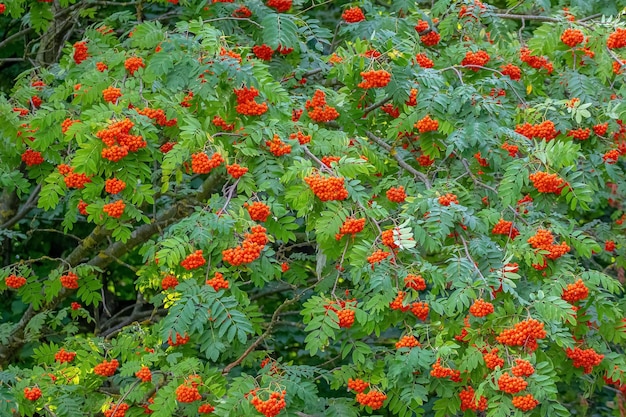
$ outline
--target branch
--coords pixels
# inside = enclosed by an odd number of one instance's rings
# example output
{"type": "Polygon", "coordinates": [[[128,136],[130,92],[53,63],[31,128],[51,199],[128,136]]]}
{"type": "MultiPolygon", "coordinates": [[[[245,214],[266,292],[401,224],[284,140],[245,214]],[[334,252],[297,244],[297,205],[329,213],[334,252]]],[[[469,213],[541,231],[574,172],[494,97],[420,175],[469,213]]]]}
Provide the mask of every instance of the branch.
{"type": "Polygon", "coordinates": [[[366,132],[367,137],[375,142],[389,152],[394,158],[398,163],[398,165],[418,178],[426,187],[428,189],[433,188],[429,180],[426,175],[418,171],[414,168],[409,165],[395,152],[391,146],[386,143],[383,139],[378,137],[371,132],[367,131],[366,132]]]}
{"type": "Polygon", "coordinates": [[[0,226],[0,229],[9,229],[25,216],[37,203],[38,198],[43,184],[39,183],[35,188],[25,203],[15,215],[10,219],[0,226]]]}
{"type": "Polygon", "coordinates": [[[564,20],[562,19],[538,15],[515,14],[497,13],[492,13],[491,16],[493,16],[505,19],[524,20],[532,20],[546,22],[560,22],[564,20]]]}
{"type": "Polygon", "coordinates": [[[268,337],[279,320],[279,316],[280,312],[290,305],[295,303],[299,300],[300,296],[299,294],[293,298],[285,300],[274,312],[266,330],[234,361],[226,366],[222,371],[223,376],[227,375],[233,368],[241,364],[246,357],[253,351],[262,343],[264,339],[268,337]]]}
{"type": "Polygon", "coordinates": [[[375,103],[365,108],[363,116],[367,115],[367,114],[373,110],[382,106],[393,99],[392,98],[391,96],[388,96],[378,102],[375,103]]]}
{"type": "MultiPolygon", "coordinates": [[[[221,188],[220,184],[223,180],[223,175],[212,175],[205,180],[200,191],[194,196],[179,201],[168,209],[160,213],[152,223],[138,226],[126,243],[118,242],[114,243],[91,259],[86,264],[102,269],[150,238],[150,237],[169,225],[189,215],[192,210],[189,206],[195,202],[206,200],[211,193],[221,188]]],[[[23,340],[25,329],[31,319],[37,314],[37,310],[31,304],[13,328],[7,342],[0,346],[0,366],[7,364],[12,356],[18,353],[19,349],[24,345],[25,341],[23,340]]],[[[86,239],[66,257],[64,263],[73,266],[79,265],[93,249],[106,239],[110,232],[98,225],[86,239]]],[[[63,288],[57,296],[43,306],[40,310],[52,310],[72,292],[63,288]]]]}

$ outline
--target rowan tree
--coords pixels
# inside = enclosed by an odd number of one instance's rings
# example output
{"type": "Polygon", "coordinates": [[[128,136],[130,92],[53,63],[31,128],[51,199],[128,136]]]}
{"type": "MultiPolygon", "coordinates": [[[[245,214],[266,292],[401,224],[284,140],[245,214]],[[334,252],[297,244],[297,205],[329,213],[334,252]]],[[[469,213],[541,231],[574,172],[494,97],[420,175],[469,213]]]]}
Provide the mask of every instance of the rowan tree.
{"type": "Polygon", "coordinates": [[[0,66],[13,82],[0,97],[0,236],[3,240],[0,291],[5,302],[0,308],[0,414],[20,416],[300,416],[581,416],[591,407],[595,415],[618,416],[626,409],[625,227],[626,82],[626,30],[623,1],[562,2],[450,0],[420,1],[305,2],[300,0],[210,1],[187,0],[110,2],[79,0],[12,0],[0,4],[0,66]]]}

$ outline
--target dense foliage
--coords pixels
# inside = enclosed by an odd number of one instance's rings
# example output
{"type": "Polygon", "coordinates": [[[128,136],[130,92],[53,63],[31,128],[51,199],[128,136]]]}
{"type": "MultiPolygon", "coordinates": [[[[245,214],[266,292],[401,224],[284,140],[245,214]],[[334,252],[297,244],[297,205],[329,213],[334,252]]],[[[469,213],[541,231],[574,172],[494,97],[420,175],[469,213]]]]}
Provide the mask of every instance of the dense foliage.
{"type": "Polygon", "coordinates": [[[0,6],[6,70],[23,69],[8,93],[0,97],[0,236],[3,240],[0,295],[0,415],[45,416],[309,416],[516,416],[626,415],[626,299],[623,294],[625,257],[626,133],[626,27],[620,14],[624,1],[580,1],[569,4],[545,1],[480,2],[476,0],[325,2],[279,0],[235,2],[201,1],[137,2],[13,0],[0,6]]]}

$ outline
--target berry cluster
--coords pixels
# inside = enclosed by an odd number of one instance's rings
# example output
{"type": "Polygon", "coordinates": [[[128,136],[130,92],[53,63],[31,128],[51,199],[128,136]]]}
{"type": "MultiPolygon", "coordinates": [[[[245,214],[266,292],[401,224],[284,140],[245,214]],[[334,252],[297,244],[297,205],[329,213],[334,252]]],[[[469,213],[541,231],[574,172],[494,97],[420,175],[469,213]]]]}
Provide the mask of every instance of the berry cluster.
{"type": "Polygon", "coordinates": [[[74,302],[72,302],[71,305],[70,304],[72,310],[78,310],[82,307],[80,303],[74,302]]]}
{"type": "Polygon", "coordinates": [[[235,124],[233,123],[230,124],[226,122],[223,118],[218,115],[217,115],[213,117],[212,121],[213,125],[214,125],[224,131],[233,131],[235,127],[235,124]]]}
{"type": "Polygon", "coordinates": [[[274,417],[278,415],[286,406],[285,397],[287,391],[277,392],[271,392],[267,400],[261,400],[257,394],[258,390],[254,389],[248,394],[246,394],[246,398],[251,395],[250,403],[255,407],[255,409],[266,417],[274,417]]]}
{"type": "Polygon", "coordinates": [[[330,168],[332,163],[337,163],[339,160],[340,162],[341,157],[337,156],[332,156],[328,155],[321,158],[321,162],[325,165],[330,168]]]}
{"type": "Polygon", "coordinates": [[[606,44],[609,49],[614,49],[626,47],[626,29],[621,28],[617,28],[615,32],[612,33],[608,36],[606,44]]]}
{"type": "Polygon", "coordinates": [[[222,252],[223,261],[235,266],[252,262],[258,258],[266,244],[269,240],[266,234],[266,229],[259,225],[251,227],[251,233],[245,235],[242,244],[234,248],[230,248],[223,251],[222,252]]]}
{"type": "Polygon", "coordinates": [[[103,72],[107,70],[108,70],[108,66],[103,62],[97,62],[96,64],[96,68],[99,72],[103,72]]]}
{"type": "Polygon", "coordinates": [[[271,141],[266,141],[264,145],[268,146],[270,151],[274,156],[279,157],[283,155],[291,153],[291,145],[286,143],[281,140],[279,136],[275,134],[271,141]]]}
{"type": "Polygon", "coordinates": [[[398,118],[400,114],[400,109],[392,104],[393,103],[387,103],[380,107],[381,111],[382,111],[394,118],[398,118]]]}
{"type": "Polygon", "coordinates": [[[125,417],[125,413],[130,407],[129,405],[123,402],[122,403],[116,404],[111,403],[107,409],[103,413],[105,417],[125,417]]]}
{"type": "Polygon", "coordinates": [[[110,194],[116,194],[122,191],[126,188],[126,183],[122,180],[114,178],[110,179],[105,180],[105,192],[109,193],[110,194]]]}
{"type": "Polygon", "coordinates": [[[589,138],[591,131],[589,128],[579,128],[577,129],[573,129],[567,132],[566,136],[579,140],[585,140],[589,138]]]}
{"type": "Polygon", "coordinates": [[[519,235],[519,231],[513,226],[513,222],[509,221],[505,221],[504,219],[500,219],[498,223],[494,226],[492,230],[492,234],[497,235],[502,235],[509,236],[512,240],[519,235]]]}
{"type": "Polygon", "coordinates": [[[4,3],[0,3],[0,14],[1,14],[5,13],[6,9],[6,5],[4,3]]]}
{"type": "Polygon", "coordinates": [[[64,350],[66,349],[62,348],[55,354],[54,358],[56,362],[63,363],[67,363],[71,362],[75,359],[76,355],[76,352],[69,352],[64,350]]]}
{"type": "Polygon", "coordinates": [[[430,58],[429,59],[425,53],[416,54],[415,61],[420,67],[425,68],[432,68],[434,67],[434,63],[430,58]]]}
{"type": "Polygon", "coordinates": [[[317,89],[315,92],[312,99],[305,102],[305,108],[307,109],[308,115],[313,121],[320,122],[328,122],[337,119],[339,116],[339,114],[335,108],[327,105],[325,93],[321,90],[317,89]]]}
{"type": "Polygon", "coordinates": [[[578,279],[575,283],[566,285],[567,286],[563,291],[561,298],[571,304],[573,304],[578,301],[588,298],[589,291],[582,279],[578,279]]]}
{"type": "Polygon", "coordinates": [[[273,8],[277,11],[283,13],[281,12],[286,12],[291,8],[292,4],[292,0],[267,0],[269,1],[265,4],[269,7],[273,8]]]}
{"type": "Polygon", "coordinates": [[[422,291],[426,289],[426,283],[424,279],[421,275],[408,274],[404,279],[404,284],[406,288],[412,289],[418,291],[422,291]]]}
{"type": "Polygon", "coordinates": [[[315,174],[304,178],[304,180],[316,196],[322,201],[326,201],[345,200],[348,196],[348,192],[345,188],[344,183],[345,179],[342,177],[323,177],[316,173],[315,174]]]}
{"type": "Polygon", "coordinates": [[[175,288],[179,283],[178,279],[175,276],[171,275],[167,275],[162,279],[161,284],[161,288],[165,291],[171,288],[175,288]]]}
{"type": "Polygon", "coordinates": [[[384,70],[372,70],[360,73],[363,79],[363,81],[357,85],[360,88],[366,89],[375,88],[381,88],[386,86],[390,82],[391,78],[391,74],[384,70]]]}
{"type": "Polygon", "coordinates": [[[200,267],[206,264],[206,260],[204,259],[202,250],[196,250],[196,251],[187,256],[185,259],[180,262],[180,264],[184,269],[189,270],[195,269],[200,267]]]}
{"type": "Polygon", "coordinates": [[[364,228],[365,222],[365,218],[359,219],[347,218],[342,225],[340,229],[338,234],[335,235],[336,240],[340,240],[344,235],[348,234],[352,234],[353,238],[356,233],[361,232],[364,228]]]}
{"type": "Polygon", "coordinates": [[[258,116],[264,114],[268,109],[267,103],[257,103],[254,99],[259,96],[259,92],[255,87],[248,88],[244,86],[242,89],[234,89],[234,94],[235,92],[237,102],[236,111],[238,114],[250,116],[258,116]]]}
{"type": "Polygon", "coordinates": [[[428,155],[422,154],[417,159],[419,165],[423,167],[427,167],[431,165],[436,161],[428,155]]]}
{"type": "Polygon", "coordinates": [[[248,172],[248,168],[247,167],[243,167],[237,164],[233,164],[231,165],[226,165],[226,169],[228,174],[232,176],[233,178],[237,179],[241,177],[248,172]]]}
{"type": "Polygon", "coordinates": [[[608,127],[608,122],[606,122],[602,124],[597,124],[592,127],[593,130],[595,134],[599,136],[603,136],[607,133],[608,127]]]}
{"type": "Polygon", "coordinates": [[[459,393],[459,397],[461,401],[461,411],[471,410],[474,411],[485,411],[488,405],[487,398],[482,395],[477,402],[474,389],[470,386],[463,390],[459,393]]]}
{"type": "Polygon", "coordinates": [[[118,99],[122,96],[121,89],[114,87],[110,86],[102,91],[102,95],[104,100],[107,102],[114,104],[116,103],[118,99]]]}
{"type": "Polygon", "coordinates": [[[42,395],[42,391],[38,387],[34,387],[30,388],[31,387],[25,387],[23,393],[24,391],[24,396],[27,400],[31,401],[35,401],[39,399],[42,395]]]}
{"type": "Polygon", "coordinates": [[[419,320],[426,321],[428,317],[429,311],[429,305],[425,302],[419,301],[421,302],[415,302],[411,304],[411,311],[419,320]]]}
{"type": "Polygon", "coordinates": [[[416,88],[412,88],[410,91],[409,95],[409,99],[404,103],[408,106],[416,106],[417,104],[417,97],[418,91],[416,88]]]}
{"type": "Polygon", "coordinates": [[[60,276],[60,281],[62,285],[62,286],[68,289],[76,289],[79,287],[78,282],[78,277],[75,273],[71,272],[69,272],[65,275],[60,276]]]}
{"type": "Polygon", "coordinates": [[[287,272],[290,268],[289,264],[287,262],[283,262],[282,264],[281,262],[281,270],[283,273],[287,272]]]}
{"type": "Polygon", "coordinates": [[[394,202],[400,203],[404,202],[406,198],[406,194],[403,186],[399,186],[397,187],[393,187],[389,189],[386,193],[386,196],[389,201],[394,202]]]}
{"type": "Polygon", "coordinates": [[[525,360],[519,358],[515,360],[516,365],[511,368],[512,374],[518,377],[527,377],[533,374],[535,370],[531,363],[525,360]]]}
{"type": "Polygon", "coordinates": [[[448,378],[455,382],[460,382],[460,377],[461,371],[457,370],[446,367],[441,366],[441,358],[437,358],[436,362],[432,366],[430,373],[431,376],[437,378],[448,378]]]}
{"type": "Polygon", "coordinates": [[[175,334],[176,341],[174,341],[171,334],[168,336],[168,340],[167,341],[168,345],[174,347],[178,346],[183,345],[189,342],[190,338],[190,336],[188,336],[185,332],[185,336],[181,336],[177,331],[175,334]]]}
{"type": "Polygon", "coordinates": [[[584,41],[584,35],[580,30],[576,29],[568,28],[562,34],[560,40],[566,45],[573,48],[580,44],[584,41]]]}
{"type": "Polygon", "coordinates": [[[211,286],[216,292],[220,290],[221,289],[228,289],[229,287],[229,282],[225,280],[223,276],[220,272],[216,272],[213,278],[206,280],[206,284],[211,286]]]}
{"type": "Polygon", "coordinates": [[[514,81],[519,81],[521,78],[521,69],[515,65],[511,64],[507,64],[501,67],[501,74],[505,76],[509,76],[510,79],[514,81]]]}
{"type": "Polygon", "coordinates": [[[183,96],[183,99],[180,104],[182,108],[183,107],[187,108],[191,107],[191,100],[193,99],[194,95],[195,94],[191,91],[190,90],[184,98],[183,96]]]}
{"type": "Polygon", "coordinates": [[[531,318],[518,323],[511,329],[506,329],[501,332],[496,339],[500,343],[510,346],[523,346],[534,352],[538,346],[537,340],[545,338],[547,334],[544,328],[544,324],[534,319],[531,318]]]}
{"type": "Polygon", "coordinates": [[[246,208],[252,220],[260,222],[265,222],[271,213],[269,206],[261,202],[255,202],[251,204],[244,203],[243,207],[246,208]]]}
{"type": "Polygon", "coordinates": [[[192,161],[191,168],[192,166],[192,172],[198,174],[207,174],[211,172],[215,168],[216,168],[224,162],[224,158],[219,153],[215,153],[209,158],[207,154],[203,152],[199,152],[191,155],[192,161]]]}
{"type": "Polygon", "coordinates": [[[491,351],[486,351],[483,353],[483,357],[485,364],[487,368],[492,370],[498,367],[502,367],[504,364],[504,360],[498,355],[499,349],[494,347],[491,351]]]}
{"type": "Polygon", "coordinates": [[[396,229],[388,229],[390,230],[383,231],[381,235],[383,245],[384,245],[390,248],[390,249],[394,249],[398,248],[394,240],[394,230],[398,230],[396,229]]]}
{"type": "Polygon", "coordinates": [[[429,24],[427,21],[423,20],[419,20],[417,24],[414,28],[418,33],[421,33],[427,31],[429,28],[429,24]]]}
{"type": "Polygon", "coordinates": [[[439,204],[443,205],[444,206],[451,206],[449,205],[453,203],[456,204],[460,204],[456,195],[451,193],[448,193],[444,195],[439,197],[438,200],[439,204]]]}
{"type": "Polygon", "coordinates": [[[465,56],[461,63],[462,66],[469,66],[471,71],[477,72],[480,68],[476,67],[483,67],[489,62],[490,58],[489,54],[484,51],[480,50],[476,52],[467,51],[465,56]]]}
{"type": "Polygon", "coordinates": [[[470,308],[469,311],[470,314],[476,317],[484,317],[494,312],[494,308],[493,304],[485,301],[482,298],[475,301],[470,308]]]}
{"type": "Polygon", "coordinates": [[[370,385],[369,383],[364,381],[360,379],[355,379],[349,378],[348,381],[347,386],[348,390],[351,390],[357,393],[361,393],[365,391],[370,385]]]}
{"type": "Polygon", "coordinates": [[[615,250],[616,246],[615,242],[612,240],[607,240],[605,243],[605,250],[609,252],[611,252],[615,250]]]}
{"type": "Polygon", "coordinates": [[[513,396],[512,401],[513,406],[524,412],[529,411],[535,408],[539,403],[532,394],[528,394],[523,396],[513,396]]]}
{"type": "Polygon", "coordinates": [[[431,119],[430,115],[426,115],[426,116],[417,122],[414,127],[417,128],[420,133],[424,133],[432,131],[437,131],[439,127],[439,123],[438,120],[431,119]]]}
{"type": "Polygon", "coordinates": [[[14,289],[18,289],[25,285],[27,282],[26,278],[25,278],[21,276],[11,275],[5,278],[5,284],[10,288],[14,289]]]}
{"type": "Polygon", "coordinates": [[[245,6],[240,6],[239,8],[233,11],[232,16],[236,18],[248,18],[252,16],[252,11],[248,8],[245,6]]]}
{"type": "Polygon", "coordinates": [[[509,144],[505,142],[501,147],[503,149],[507,151],[509,155],[509,156],[514,157],[517,155],[519,149],[518,146],[514,145],[509,145],[509,144]]]}
{"type": "Polygon", "coordinates": [[[252,47],[252,51],[256,57],[262,60],[269,61],[270,61],[274,52],[272,48],[265,44],[261,44],[263,45],[256,45],[252,47]]]}
{"type": "Polygon", "coordinates": [[[201,400],[202,398],[196,386],[190,385],[187,383],[183,383],[177,387],[176,392],[175,390],[176,396],[176,400],[181,403],[190,403],[201,400]]]}
{"type": "Polygon", "coordinates": [[[135,152],[147,146],[147,142],[140,136],[132,135],[129,133],[134,124],[130,119],[126,119],[110,124],[107,128],[97,132],[96,136],[101,139],[106,146],[106,148],[102,150],[101,154],[103,158],[116,162],[123,158],[130,152],[135,152]]]}
{"type": "Polygon", "coordinates": [[[554,238],[552,234],[549,230],[543,229],[538,229],[535,235],[530,237],[527,242],[535,249],[539,250],[543,250],[551,252],[545,256],[548,259],[554,260],[569,252],[570,248],[565,242],[557,245],[553,244],[554,238]]]}
{"type": "Polygon", "coordinates": [[[517,393],[525,389],[528,385],[527,381],[520,377],[512,376],[506,371],[497,381],[499,390],[508,393],[512,394],[517,393]]]}
{"type": "Polygon", "coordinates": [[[546,70],[550,74],[553,70],[553,64],[549,62],[547,58],[543,57],[533,56],[529,49],[524,47],[520,51],[520,60],[528,65],[533,68],[538,69],[542,68],[546,70]]]}
{"type": "Polygon", "coordinates": [[[21,160],[28,166],[31,166],[38,165],[44,162],[44,160],[40,152],[31,149],[27,149],[21,156],[21,160]]]}
{"type": "Polygon", "coordinates": [[[114,374],[119,366],[119,362],[115,359],[112,359],[110,362],[105,360],[94,367],[94,373],[101,376],[108,377],[114,375],[114,374]]]}
{"type": "Polygon", "coordinates": [[[373,266],[374,264],[379,263],[391,255],[391,254],[392,253],[381,250],[377,250],[373,253],[367,258],[368,262],[373,266]]]}
{"type": "Polygon", "coordinates": [[[414,347],[420,347],[421,345],[419,341],[412,335],[405,335],[395,344],[396,348],[397,349],[404,348],[408,348],[410,349],[414,347]]]}
{"type": "Polygon", "coordinates": [[[110,217],[115,218],[119,218],[121,217],[123,213],[125,208],[125,204],[123,200],[118,200],[114,202],[106,204],[103,207],[103,211],[110,217]]]}
{"type": "Polygon", "coordinates": [[[402,291],[398,291],[398,293],[396,297],[389,305],[392,310],[399,310],[403,312],[407,311],[411,308],[410,305],[404,305],[404,297],[406,293],[402,291]]]}
{"type": "Polygon", "coordinates": [[[163,154],[165,154],[172,150],[175,145],[178,143],[174,142],[170,142],[172,141],[168,142],[167,142],[161,145],[159,149],[163,154]]]}
{"type": "Polygon", "coordinates": [[[292,139],[297,139],[300,145],[303,145],[308,144],[311,140],[311,136],[309,135],[305,135],[300,131],[296,133],[291,134],[289,138],[292,139]]]}
{"type": "Polygon", "coordinates": [[[177,122],[176,118],[168,120],[166,114],[162,109],[157,109],[146,108],[142,109],[135,109],[138,114],[143,115],[157,122],[158,125],[163,126],[174,126],[177,122]]]}
{"type": "Polygon", "coordinates": [[[152,379],[152,374],[150,370],[147,366],[142,366],[135,374],[135,376],[143,382],[150,382],[152,379]]]}
{"type": "Polygon", "coordinates": [[[565,185],[563,179],[559,177],[557,173],[549,174],[545,172],[540,171],[529,175],[529,179],[532,181],[534,187],[541,193],[549,193],[560,194],[562,190],[565,185]]]}
{"type": "Polygon", "coordinates": [[[613,61],[612,66],[612,70],[614,74],[619,75],[623,73],[622,67],[626,65],[626,60],[620,60],[619,62],[617,61],[613,61]]]}
{"type": "Polygon", "coordinates": [[[73,57],[74,62],[78,65],[88,58],[88,50],[87,45],[85,41],[82,41],[74,43],[73,48],[74,48],[73,57]]]}
{"type": "Polygon", "coordinates": [[[555,138],[559,133],[555,128],[555,126],[553,122],[549,120],[543,122],[536,125],[533,125],[529,123],[525,123],[522,125],[518,125],[515,130],[517,134],[518,133],[530,139],[536,138],[543,139],[549,141],[555,138]]]}
{"type": "Polygon", "coordinates": [[[479,165],[483,167],[488,167],[489,165],[489,161],[488,163],[487,159],[482,157],[481,152],[478,152],[473,155],[473,156],[477,161],[479,165]]]}
{"type": "Polygon", "coordinates": [[[621,154],[620,154],[619,150],[614,149],[606,152],[602,157],[605,162],[609,164],[615,164],[621,154]]]}
{"type": "Polygon", "coordinates": [[[142,58],[140,57],[130,57],[125,60],[125,61],[124,65],[125,69],[129,72],[132,77],[136,71],[140,68],[145,68],[145,63],[144,63],[142,58]]]}
{"type": "Polygon", "coordinates": [[[365,20],[365,16],[363,12],[360,8],[355,6],[347,9],[342,13],[342,17],[345,22],[350,23],[356,23],[365,20]]]}
{"type": "MultiPolygon", "coordinates": [[[[207,403],[206,403],[199,406],[198,411],[199,414],[208,414],[212,413],[215,409],[211,404],[207,403]]],[[[245,6],[241,6],[244,7],[245,9],[245,6]]]]}
{"type": "Polygon", "coordinates": [[[382,407],[384,402],[387,398],[386,394],[383,393],[377,390],[372,389],[366,393],[357,393],[356,397],[356,401],[360,404],[364,406],[370,407],[372,410],[376,410],[382,407]]]}
{"type": "Polygon", "coordinates": [[[340,328],[350,328],[354,324],[355,318],[355,310],[348,308],[342,308],[344,309],[337,310],[336,313],[338,317],[338,324],[340,328]]]}
{"type": "Polygon", "coordinates": [[[63,134],[66,134],[69,129],[72,125],[76,123],[80,123],[80,120],[73,120],[69,118],[66,118],[62,123],[61,125],[63,134]]]}

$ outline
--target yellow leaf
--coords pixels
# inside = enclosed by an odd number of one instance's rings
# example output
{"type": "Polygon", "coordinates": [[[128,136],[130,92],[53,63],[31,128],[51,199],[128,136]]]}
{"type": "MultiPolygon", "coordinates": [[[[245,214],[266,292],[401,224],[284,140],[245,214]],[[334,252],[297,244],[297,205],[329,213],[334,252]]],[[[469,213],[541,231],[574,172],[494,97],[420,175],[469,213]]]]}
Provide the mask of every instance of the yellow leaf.
{"type": "Polygon", "coordinates": [[[526,90],[527,94],[530,94],[531,93],[533,88],[531,84],[528,84],[526,90]]]}

